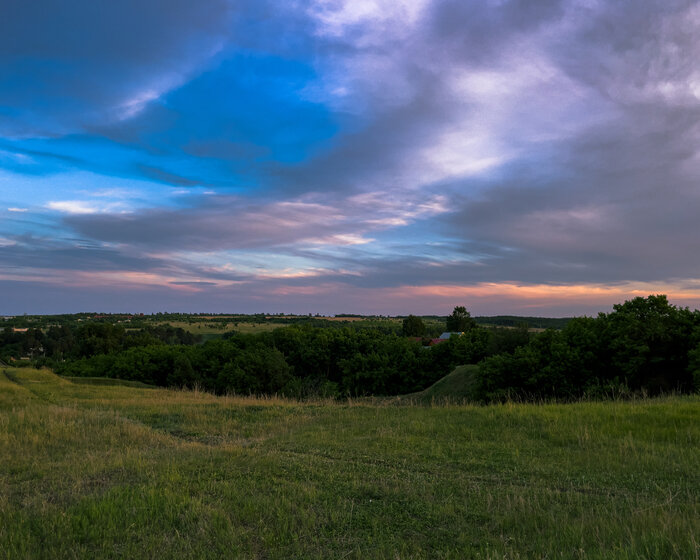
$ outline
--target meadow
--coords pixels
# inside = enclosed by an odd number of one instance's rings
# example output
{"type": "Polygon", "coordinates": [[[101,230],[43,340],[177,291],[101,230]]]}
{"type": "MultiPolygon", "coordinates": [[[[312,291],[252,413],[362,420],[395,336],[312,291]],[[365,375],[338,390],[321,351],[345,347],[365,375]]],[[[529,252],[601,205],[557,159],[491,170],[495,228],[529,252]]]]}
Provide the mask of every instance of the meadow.
{"type": "Polygon", "coordinates": [[[419,406],[408,400],[309,401],[212,395],[204,392],[131,386],[117,380],[97,384],[86,378],[77,383],[46,370],[2,368],[0,372],[0,558],[481,558],[692,559],[700,556],[700,398],[696,395],[625,401],[475,406],[467,404],[419,406]]]}
{"type": "Polygon", "coordinates": [[[217,322],[195,321],[191,322],[183,321],[169,321],[158,324],[169,325],[176,328],[181,328],[186,331],[198,335],[202,335],[205,337],[213,335],[220,336],[227,331],[232,330],[247,334],[256,334],[262,332],[269,332],[277,328],[284,327],[285,323],[269,322],[239,322],[232,320],[229,322],[217,322]]]}

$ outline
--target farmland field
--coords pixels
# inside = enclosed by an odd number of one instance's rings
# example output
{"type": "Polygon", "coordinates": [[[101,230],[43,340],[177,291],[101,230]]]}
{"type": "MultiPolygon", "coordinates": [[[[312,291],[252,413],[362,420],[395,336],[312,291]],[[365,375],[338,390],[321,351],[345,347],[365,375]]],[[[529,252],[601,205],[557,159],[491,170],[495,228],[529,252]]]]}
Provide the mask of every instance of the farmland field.
{"type": "Polygon", "coordinates": [[[268,332],[277,328],[284,327],[286,324],[271,322],[238,322],[232,319],[231,321],[226,323],[220,322],[213,322],[197,321],[193,322],[179,321],[170,321],[161,323],[161,324],[183,329],[193,334],[197,334],[205,336],[210,335],[220,335],[229,330],[235,330],[238,332],[249,334],[256,334],[262,332],[268,332]]]}
{"type": "Polygon", "coordinates": [[[700,397],[693,396],[606,403],[412,406],[369,401],[314,402],[215,396],[205,393],[108,384],[75,383],[44,370],[0,368],[0,558],[621,558],[697,558],[700,553],[700,397]]]}

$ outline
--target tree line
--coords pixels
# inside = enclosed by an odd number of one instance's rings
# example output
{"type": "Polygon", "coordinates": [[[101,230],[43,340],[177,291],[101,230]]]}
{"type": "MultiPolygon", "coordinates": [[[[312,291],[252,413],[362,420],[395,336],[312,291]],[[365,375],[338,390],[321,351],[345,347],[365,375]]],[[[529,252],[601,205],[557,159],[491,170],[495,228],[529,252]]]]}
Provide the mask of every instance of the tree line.
{"type": "Polygon", "coordinates": [[[533,334],[524,323],[514,328],[485,328],[478,325],[463,306],[456,307],[445,323],[445,327],[460,334],[428,348],[425,328],[420,317],[407,316],[400,330],[345,326],[320,327],[312,324],[291,325],[260,334],[243,334],[232,331],[202,344],[198,336],[165,324],[133,330],[109,323],[83,323],[17,332],[7,328],[0,332],[0,358],[29,354],[34,365],[46,365],[66,376],[103,376],[138,381],[159,386],[200,387],[217,393],[262,394],[274,393],[297,397],[322,396],[396,395],[421,391],[451,371],[457,365],[478,364],[469,398],[487,403],[511,398],[530,399],[556,398],[571,399],[642,391],[651,394],[672,391],[690,392],[700,389],[700,312],[670,305],[664,295],[634,299],[614,306],[612,313],[569,320],[562,329],[533,334]]]}
{"type": "Polygon", "coordinates": [[[671,391],[691,392],[700,390],[700,312],[670,305],[665,295],[652,295],[646,298],[639,297],[614,306],[612,313],[572,319],[559,331],[547,330],[511,353],[503,353],[485,358],[478,369],[474,397],[483,401],[497,401],[509,398],[536,399],[548,398],[573,399],[585,396],[608,396],[633,392],[642,392],[653,395],[671,391]]]}
{"type": "Polygon", "coordinates": [[[476,363],[487,354],[489,336],[486,330],[478,329],[429,349],[406,337],[363,329],[341,328],[324,329],[306,326],[291,326],[277,329],[269,333],[251,334],[231,333],[224,338],[211,340],[199,345],[153,345],[134,347],[122,351],[100,354],[54,364],[56,373],[71,376],[104,376],[134,380],[161,386],[197,386],[219,393],[259,394],[274,393],[297,397],[316,395],[330,396],[393,395],[418,391],[433,383],[460,363],[476,363]]]}
{"type": "Polygon", "coordinates": [[[135,347],[164,344],[176,344],[191,345],[199,342],[201,337],[170,325],[158,325],[135,329],[126,329],[123,325],[101,322],[75,323],[66,323],[58,325],[52,325],[46,329],[34,328],[18,331],[11,327],[0,330],[0,358],[10,362],[14,357],[26,356],[32,358],[34,365],[48,365],[67,360],[73,360],[103,354],[109,354],[135,347]]]}

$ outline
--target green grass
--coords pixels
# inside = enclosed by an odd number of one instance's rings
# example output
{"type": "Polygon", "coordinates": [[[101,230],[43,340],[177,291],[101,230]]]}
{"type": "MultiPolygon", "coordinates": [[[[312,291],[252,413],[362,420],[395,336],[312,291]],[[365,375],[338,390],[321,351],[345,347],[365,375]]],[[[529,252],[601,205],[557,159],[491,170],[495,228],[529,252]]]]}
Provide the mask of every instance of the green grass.
{"type": "Polygon", "coordinates": [[[228,323],[227,329],[246,334],[256,334],[264,332],[269,332],[275,329],[288,326],[288,324],[283,323],[267,322],[257,323],[241,322],[237,324],[235,323],[228,323]]]}
{"type": "Polygon", "coordinates": [[[84,384],[105,386],[106,385],[114,385],[127,387],[144,388],[155,388],[155,386],[146,384],[138,381],[126,380],[102,377],[74,377],[66,376],[65,379],[75,384],[84,384]]]}
{"type": "Polygon", "coordinates": [[[204,339],[209,339],[223,335],[225,332],[233,330],[241,333],[250,334],[255,334],[263,332],[267,332],[287,325],[283,323],[269,322],[239,322],[233,319],[226,323],[199,321],[192,322],[182,321],[173,321],[162,323],[170,325],[177,328],[181,328],[190,333],[202,335],[204,339]]]}
{"type": "Polygon", "coordinates": [[[360,403],[311,402],[214,396],[198,392],[73,383],[44,370],[0,368],[0,558],[506,558],[693,559],[700,554],[700,397],[681,397],[623,402],[534,405],[512,404],[484,407],[461,405],[418,407],[360,403]]]}

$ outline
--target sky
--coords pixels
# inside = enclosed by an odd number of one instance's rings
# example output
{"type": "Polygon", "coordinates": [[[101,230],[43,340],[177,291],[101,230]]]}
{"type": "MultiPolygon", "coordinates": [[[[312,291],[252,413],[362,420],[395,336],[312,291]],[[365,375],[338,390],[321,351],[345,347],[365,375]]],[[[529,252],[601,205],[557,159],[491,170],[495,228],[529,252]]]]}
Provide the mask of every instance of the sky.
{"type": "Polygon", "coordinates": [[[700,2],[687,0],[207,0],[34,1],[2,0],[0,7],[0,314],[102,312],[445,314],[462,304],[474,315],[511,314],[545,316],[594,315],[632,297],[664,292],[673,304],[700,308],[700,2]]]}

